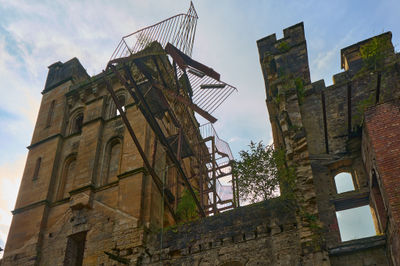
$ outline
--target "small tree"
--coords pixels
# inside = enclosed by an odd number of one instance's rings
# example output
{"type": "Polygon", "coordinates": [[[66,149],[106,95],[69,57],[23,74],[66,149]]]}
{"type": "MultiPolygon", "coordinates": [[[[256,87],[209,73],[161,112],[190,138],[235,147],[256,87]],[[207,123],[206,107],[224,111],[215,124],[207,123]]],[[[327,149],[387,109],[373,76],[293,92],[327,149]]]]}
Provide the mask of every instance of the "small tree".
{"type": "Polygon", "coordinates": [[[265,147],[261,141],[257,143],[251,142],[249,146],[251,150],[245,151],[243,150],[239,152],[241,159],[233,162],[232,172],[237,178],[237,183],[239,191],[239,196],[241,200],[247,201],[249,200],[253,203],[261,200],[265,200],[271,198],[278,193],[279,181],[276,162],[276,153],[274,150],[272,145],[266,145],[265,147]]]}

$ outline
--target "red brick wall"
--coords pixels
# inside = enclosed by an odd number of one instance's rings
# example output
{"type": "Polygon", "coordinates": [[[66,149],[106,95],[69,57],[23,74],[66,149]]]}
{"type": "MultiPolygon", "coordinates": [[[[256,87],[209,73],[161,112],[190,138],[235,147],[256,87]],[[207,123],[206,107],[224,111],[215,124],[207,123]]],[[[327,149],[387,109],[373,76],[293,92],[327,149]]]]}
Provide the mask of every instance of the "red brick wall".
{"type": "Polygon", "coordinates": [[[400,106],[399,102],[388,102],[368,109],[365,114],[365,123],[372,153],[375,160],[375,164],[377,172],[377,177],[382,185],[382,195],[388,209],[389,225],[387,229],[388,241],[393,258],[399,266],[400,264],[400,232],[399,228],[400,224],[400,106]]]}

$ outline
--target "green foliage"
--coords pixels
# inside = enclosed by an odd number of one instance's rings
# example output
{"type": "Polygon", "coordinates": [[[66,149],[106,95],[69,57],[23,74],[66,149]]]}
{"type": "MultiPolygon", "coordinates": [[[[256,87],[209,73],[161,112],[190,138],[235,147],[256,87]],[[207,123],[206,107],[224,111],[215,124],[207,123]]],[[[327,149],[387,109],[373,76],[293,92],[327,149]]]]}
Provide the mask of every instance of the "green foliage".
{"type": "MultiPolygon", "coordinates": [[[[195,201],[189,191],[185,188],[183,191],[182,196],[180,199],[178,204],[176,213],[181,223],[182,222],[187,222],[195,220],[199,217],[197,211],[197,207],[195,201]]],[[[198,194],[195,190],[196,195],[198,194]]]]}
{"type": "Polygon", "coordinates": [[[298,98],[298,99],[300,106],[303,102],[305,94],[304,82],[302,78],[298,77],[296,79],[295,77],[295,82],[296,90],[298,98]]]}
{"type": "Polygon", "coordinates": [[[295,188],[296,174],[296,168],[293,166],[288,166],[287,163],[286,159],[285,150],[283,149],[279,149],[274,152],[273,157],[274,162],[277,170],[277,178],[280,182],[281,196],[282,199],[295,199],[294,188],[295,188]]]}
{"type": "Polygon", "coordinates": [[[365,44],[360,47],[360,51],[361,57],[363,60],[364,65],[363,70],[378,70],[382,68],[383,66],[385,54],[390,47],[388,40],[384,38],[375,37],[372,40],[365,44]]]}
{"type": "Polygon", "coordinates": [[[286,41],[283,41],[279,43],[277,49],[278,47],[278,50],[282,53],[286,52],[290,50],[290,46],[289,45],[286,41]]]}
{"type": "Polygon", "coordinates": [[[245,151],[243,150],[239,152],[241,159],[233,161],[232,174],[238,177],[237,182],[239,190],[239,197],[243,200],[249,200],[253,203],[261,200],[265,200],[271,198],[276,195],[279,184],[279,181],[277,177],[277,170],[274,155],[274,150],[272,145],[263,146],[262,142],[257,143],[251,142],[249,146],[251,150],[245,151]]]}
{"type": "Polygon", "coordinates": [[[294,191],[296,178],[296,168],[293,166],[288,166],[286,161],[285,150],[281,149],[274,150],[272,145],[268,145],[264,146],[261,141],[257,143],[251,142],[249,146],[251,150],[238,152],[241,158],[242,159],[233,161],[232,173],[238,177],[238,181],[239,197],[243,200],[248,200],[253,203],[258,201],[272,198],[278,195],[279,188],[281,193],[280,199],[295,199],[294,191]]]}
{"type": "Polygon", "coordinates": [[[284,72],[282,72],[279,76],[281,80],[281,84],[283,91],[280,91],[277,96],[275,100],[278,105],[281,100],[281,95],[286,95],[289,91],[293,91],[291,89],[295,87],[297,96],[298,96],[298,100],[300,105],[302,104],[305,96],[305,91],[304,80],[300,77],[296,77],[296,79],[293,75],[289,74],[284,74],[284,72]]]}

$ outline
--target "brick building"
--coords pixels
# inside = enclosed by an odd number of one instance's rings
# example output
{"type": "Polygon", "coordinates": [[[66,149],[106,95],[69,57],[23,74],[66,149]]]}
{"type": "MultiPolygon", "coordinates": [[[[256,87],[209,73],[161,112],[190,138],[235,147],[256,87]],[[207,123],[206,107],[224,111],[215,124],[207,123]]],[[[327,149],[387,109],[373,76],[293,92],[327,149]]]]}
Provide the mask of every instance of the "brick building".
{"type": "Polygon", "coordinates": [[[400,265],[400,102],[400,55],[394,52],[389,32],[342,49],[341,54],[343,72],[333,76],[334,84],[326,87],[323,80],[311,83],[303,23],[284,29],[284,37],[278,41],[274,34],[257,41],[266,88],[266,100],[272,127],[275,147],[285,149],[287,167],[295,170],[295,198],[283,200],[278,198],[220,213],[237,205],[237,197],[226,201],[217,197],[217,179],[227,175],[227,164],[217,165],[215,157],[231,158],[216,134],[203,135],[194,111],[213,121],[212,115],[195,101],[197,91],[189,77],[210,78],[200,89],[232,89],[220,81],[218,73],[189,57],[191,47],[176,48],[139,37],[141,48],[123,57],[116,57],[108,63],[105,73],[90,77],[76,58],[64,63],[57,62],[50,67],[20,189],[9,235],[1,265],[281,265],[400,265]],[[376,232],[373,236],[347,241],[342,238],[338,212],[369,206],[376,232]],[[213,215],[176,227],[179,202],[185,191],[195,196],[198,216],[213,215]],[[337,174],[343,174],[353,186],[344,191],[338,186],[337,174]]]}

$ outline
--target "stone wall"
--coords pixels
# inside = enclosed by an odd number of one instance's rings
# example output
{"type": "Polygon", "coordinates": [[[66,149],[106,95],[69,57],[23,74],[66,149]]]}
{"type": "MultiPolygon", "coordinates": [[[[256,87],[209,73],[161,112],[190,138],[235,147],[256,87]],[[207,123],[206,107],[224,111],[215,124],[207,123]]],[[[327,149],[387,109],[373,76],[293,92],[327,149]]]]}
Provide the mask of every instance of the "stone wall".
{"type": "MultiPolygon", "coordinates": [[[[109,257],[117,256],[134,257],[132,249],[142,244],[144,227],[161,227],[161,195],[157,189],[154,182],[144,169],[143,161],[121,118],[112,107],[112,103],[105,87],[103,73],[88,79],[87,74],[70,70],[83,70],[77,58],[65,63],[58,63],[50,67],[39,113],[28,155],[27,161],[4,254],[3,265],[33,265],[38,264],[61,265],[68,250],[67,243],[73,243],[72,238],[78,233],[85,234],[85,253],[83,261],[85,265],[93,265],[108,264],[109,257]],[[108,160],[109,145],[113,140],[120,144],[115,161],[108,160]],[[83,116],[79,130],[74,129],[77,113],[83,116]],[[76,162],[74,167],[69,168],[68,162],[72,160],[76,162]],[[110,167],[114,169],[111,177],[107,174],[110,167]]],[[[126,96],[125,111],[148,158],[152,158],[155,137],[142,113],[115,78],[108,75],[111,80],[112,87],[117,94],[126,96]]],[[[173,219],[166,207],[164,223],[168,225],[173,219]]],[[[155,167],[165,154],[160,153],[156,156],[155,167]]]]}
{"type": "MultiPolygon", "coordinates": [[[[359,265],[367,265],[373,262],[377,265],[386,265],[385,241],[378,241],[376,246],[366,247],[361,239],[351,243],[352,248],[346,251],[340,247],[347,243],[341,240],[336,212],[357,207],[371,205],[373,217],[382,207],[375,200],[374,191],[371,187],[371,174],[361,153],[361,148],[364,144],[362,137],[362,130],[365,121],[364,112],[367,107],[400,98],[398,55],[394,53],[390,31],[375,37],[382,46],[384,58],[379,68],[369,69],[365,67],[360,52],[361,47],[371,42],[372,38],[342,49],[342,67],[346,70],[333,77],[334,84],[326,87],[323,80],[310,82],[303,23],[284,29],[284,37],[277,41],[274,34],[257,41],[260,57],[260,61],[266,85],[266,98],[274,139],[275,147],[285,147],[288,164],[297,167],[296,191],[303,193],[297,197],[301,209],[307,209],[312,213],[314,201],[322,228],[321,234],[323,245],[328,251],[333,265],[340,265],[344,260],[357,261],[359,265]],[[336,188],[334,176],[342,172],[351,173],[355,190],[339,194],[336,188]],[[360,264],[361,258],[368,253],[365,249],[370,249],[370,257],[360,264]],[[347,259],[342,259],[342,254],[347,259]],[[307,170],[310,165],[311,171],[307,170]],[[306,177],[304,182],[302,176],[306,177]]],[[[386,115],[386,119],[395,124],[399,121],[397,117],[386,115]]],[[[376,222],[377,235],[385,232],[376,222]]],[[[391,178],[393,188],[398,182],[395,178],[391,178]]],[[[393,232],[389,232],[388,240],[392,239],[393,232]]],[[[310,227],[306,222],[302,228],[310,227]]],[[[383,216],[388,215],[381,210],[383,216]]]]}
{"type": "MultiPolygon", "coordinates": [[[[275,34],[269,36],[257,41],[261,64],[266,86],[267,103],[274,139],[274,146],[285,151],[286,166],[295,170],[295,181],[293,193],[298,205],[297,219],[303,258],[302,263],[306,265],[320,265],[329,264],[324,238],[320,229],[322,225],[320,221],[317,204],[317,197],[309,154],[305,128],[301,115],[301,107],[304,99],[303,90],[310,82],[310,78],[307,54],[307,50],[303,23],[299,23],[284,30],[284,37],[277,41],[275,34]]],[[[281,190],[284,195],[285,190],[281,190]]]]}
{"type": "Polygon", "coordinates": [[[149,249],[142,261],[144,265],[168,265],[296,265],[300,263],[302,255],[300,241],[295,214],[289,202],[278,199],[273,199],[239,208],[234,210],[205,218],[185,225],[167,228],[162,232],[150,235],[148,245],[149,249]]]}

